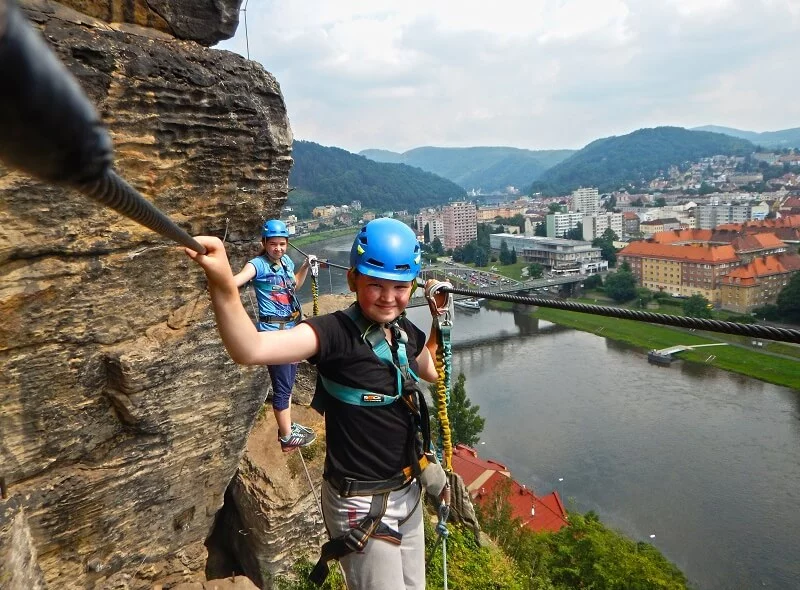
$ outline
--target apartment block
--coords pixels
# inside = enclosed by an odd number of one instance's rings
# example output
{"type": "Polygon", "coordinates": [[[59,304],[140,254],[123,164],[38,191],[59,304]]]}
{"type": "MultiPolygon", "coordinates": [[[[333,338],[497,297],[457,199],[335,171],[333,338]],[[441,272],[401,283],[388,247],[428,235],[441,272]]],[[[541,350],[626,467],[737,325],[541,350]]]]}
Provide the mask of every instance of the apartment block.
{"type": "Polygon", "coordinates": [[[585,216],[591,216],[599,213],[599,194],[597,188],[580,188],[572,192],[571,201],[571,212],[581,213],[585,216]]]}
{"type": "Polygon", "coordinates": [[[582,221],[583,239],[587,241],[591,241],[602,236],[605,231],[610,228],[616,235],[618,239],[623,236],[624,220],[624,215],[621,213],[601,213],[596,215],[584,217],[582,221]]]}
{"type": "Polygon", "coordinates": [[[444,243],[444,221],[442,212],[435,209],[422,209],[415,217],[415,222],[416,232],[419,236],[423,236],[426,224],[429,229],[429,235],[428,237],[431,242],[437,237],[444,243]]]}
{"type": "Polygon", "coordinates": [[[752,219],[753,208],[748,204],[716,204],[714,205],[702,205],[698,207],[696,212],[697,226],[700,229],[713,229],[720,225],[734,223],[743,223],[752,219]]]}
{"type": "Polygon", "coordinates": [[[660,291],[687,297],[698,294],[715,303],[720,303],[720,286],[722,278],[740,265],[740,260],[732,245],[684,244],[665,244],[649,241],[632,242],[618,253],[619,262],[628,262],[639,285],[653,291],[660,291]]]}
{"type": "Polygon", "coordinates": [[[567,232],[577,227],[578,223],[583,223],[583,213],[555,213],[546,215],[546,234],[548,238],[563,238],[567,232]]]}
{"type": "Polygon", "coordinates": [[[477,230],[476,207],[473,203],[467,202],[454,202],[442,208],[443,230],[444,237],[443,242],[444,248],[449,250],[460,247],[477,238],[477,230]]]}
{"type": "Polygon", "coordinates": [[[793,253],[764,256],[753,259],[747,264],[735,269],[722,279],[720,288],[721,304],[723,308],[741,313],[749,313],[752,309],[776,302],[778,295],[796,273],[800,271],[800,255],[793,253]]]}

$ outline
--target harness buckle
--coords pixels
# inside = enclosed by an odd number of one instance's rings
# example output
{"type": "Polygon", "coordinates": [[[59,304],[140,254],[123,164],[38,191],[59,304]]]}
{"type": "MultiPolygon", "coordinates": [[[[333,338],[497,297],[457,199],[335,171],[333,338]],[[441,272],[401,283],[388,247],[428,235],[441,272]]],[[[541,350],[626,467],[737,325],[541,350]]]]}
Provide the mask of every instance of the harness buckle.
{"type": "Polygon", "coordinates": [[[358,552],[363,551],[369,539],[370,534],[359,527],[355,527],[349,530],[343,541],[349,550],[358,552]]]}

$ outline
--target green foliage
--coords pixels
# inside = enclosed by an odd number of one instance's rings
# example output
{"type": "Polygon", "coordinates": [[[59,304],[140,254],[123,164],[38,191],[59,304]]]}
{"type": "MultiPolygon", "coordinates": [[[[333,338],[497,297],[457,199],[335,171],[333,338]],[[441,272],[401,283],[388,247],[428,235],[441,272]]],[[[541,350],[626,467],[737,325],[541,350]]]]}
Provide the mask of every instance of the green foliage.
{"type": "Polygon", "coordinates": [[[515,226],[519,229],[520,233],[525,232],[525,217],[521,214],[517,214],[509,218],[497,217],[495,220],[496,223],[508,226],[515,226]]]}
{"type": "MultiPolygon", "coordinates": [[[[464,374],[460,373],[457,378],[456,383],[452,385],[448,410],[448,416],[453,444],[462,443],[472,446],[476,445],[485,426],[485,419],[479,415],[480,406],[472,404],[467,395],[465,385],[466,379],[464,374]]],[[[436,412],[431,412],[431,432],[433,438],[440,430],[440,425],[436,412]]],[[[436,400],[436,384],[430,384],[429,389],[432,399],[436,400]]]]}
{"type": "Polygon", "coordinates": [[[444,250],[443,245],[439,237],[435,237],[431,245],[433,252],[441,256],[445,254],[444,250]]]}
{"type": "Polygon", "coordinates": [[[792,277],[787,285],[780,292],[777,299],[777,309],[782,319],[795,323],[800,323],[800,271],[792,277]]]}
{"type": "Polygon", "coordinates": [[[378,163],[338,148],[326,147],[308,141],[293,141],[294,164],[288,182],[302,192],[296,197],[293,190],[289,196],[289,203],[296,206],[301,195],[306,207],[312,202],[317,205],[328,204],[339,205],[348,204],[355,199],[360,200],[364,208],[378,211],[393,210],[416,210],[421,207],[445,204],[448,200],[465,198],[465,191],[457,185],[434,174],[404,165],[378,163]]]}
{"type": "Polygon", "coordinates": [[[499,255],[499,262],[503,265],[507,265],[512,263],[512,256],[507,244],[505,240],[502,240],[499,255]]]}
{"type": "Polygon", "coordinates": [[[542,222],[537,225],[534,231],[534,236],[546,237],[546,223],[542,222]]]}
{"type": "Polygon", "coordinates": [[[707,299],[701,295],[695,294],[685,300],[683,304],[683,311],[686,316],[711,319],[712,315],[711,311],[713,307],[707,299]]]}
{"type": "Polygon", "coordinates": [[[647,304],[653,299],[653,292],[646,288],[636,288],[636,293],[637,305],[642,308],[646,308],[647,304]]]}
{"type": "Polygon", "coordinates": [[[642,129],[623,136],[605,138],[594,141],[570,157],[543,173],[539,181],[533,183],[531,191],[549,194],[564,194],[580,186],[597,186],[601,192],[608,192],[622,188],[642,186],[672,166],[718,154],[735,155],[745,155],[753,152],[756,148],[748,141],[716,133],[692,131],[676,127],[660,127],[649,129],[642,129]]]}
{"type": "Polygon", "coordinates": [[[616,250],[613,243],[617,238],[616,233],[611,228],[607,228],[601,237],[595,238],[592,242],[592,246],[601,248],[601,257],[609,263],[609,267],[613,267],[616,266],[617,257],[616,250]]]}
{"type": "Polygon", "coordinates": [[[624,270],[621,268],[616,272],[608,275],[605,280],[605,290],[609,297],[618,302],[628,301],[632,299],[636,296],[636,280],[632,273],[628,270],[624,270]]]}
{"type": "Polygon", "coordinates": [[[422,169],[452,181],[466,189],[480,188],[486,191],[503,191],[510,185],[519,188],[528,186],[546,170],[574,153],[574,150],[549,150],[535,151],[505,147],[481,147],[459,148],[419,147],[400,154],[383,150],[363,150],[360,154],[378,162],[387,162],[404,164],[422,169]]]}
{"type": "Polygon", "coordinates": [[[564,236],[565,239],[583,241],[583,224],[580,222],[578,222],[575,228],[573,228],[567,231],[564,236]]]}
{"type": "Polygon", "coordinates": [[[775,321],[780,319],[780,313],[776,304],[767,304],[766,305],[752,309],[752,314],[757,318],[761,318],[767,320],[775,321]]]}
{"type": "Polygon", "coordinates": [[[577,588],[590,588],[596,590],[649,590],[654,589],[675,590],[688,588],[685,576],[654,547],[647,543],[637,543],[604,526],[593,511],[584,515],[570,512],[569,517],[570,525],[555,533],[548,532],[536,533],[522,526],[517,519],[512,519],[507,505],[508,489],[501,489],[478,508],[483,530],[491,535],[517,564],[529,582],[527,588],[536,589],[569,590],[577,588]]]}
{"type": "Polygon", "coordinates": [[[311,583],[308,578],[314,565],[305,557],[299,560],[293,565],[291,574],[286,576],[276,576],[273,580],[272,588],[275,590],[346,590],[344,580],[335,562],[331,562],[330,572],[324,584],[320,587],[311,583]]]}
{"type": "Polygon", "coordinates": [[[598,274],[592,274],[587,277],[583,282],[584,288],[589,289],[595,289],[602,286],[603,284],[602,276],[598,274]]]}
{"type": "MultiPolygon", "coordinates": [[[[483,547],[478,545],[471,531],[460,525],[448,524],[448,535],[446,544],[447,560],[448,587],[456,589],[473,589],[524,590],[528,587],[517,565],[501,552],[491,547],[483,547]]],[[[425,518],[426,556],[431,556],[426,565],[426,587],[430,589],[440,589],[444,587],[443,570],[442,543],[438,541],[436,533],[430,519],[425,518]]]]}
{"type": "Polygon", "coordinates": [[[537,263],[533,263],[528,266],[529,272],[529,278],[533,279],[537,279],[543,277],[544,268],[541,264],[537,263]]]}

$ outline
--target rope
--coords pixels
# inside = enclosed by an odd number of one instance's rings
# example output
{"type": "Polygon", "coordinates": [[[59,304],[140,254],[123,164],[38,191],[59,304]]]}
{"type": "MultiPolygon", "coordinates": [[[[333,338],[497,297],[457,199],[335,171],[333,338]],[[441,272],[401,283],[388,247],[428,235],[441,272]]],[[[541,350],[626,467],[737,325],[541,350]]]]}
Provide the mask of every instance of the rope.
{"type": "Polygon", "coordinates": [[[664,314],[621,308],[593,305],[547,298],[495,293],[485,291],[452,287],[447,283],[441,290],[447,293],[494,300],[559,309],[664,325],[681,327],[795,343],[800,343],[800,330],[753,324],[744,324],[726,321],[664,314]]]}
{"type": "Polygon", "coordinates": [[[309,485],[315,500],[320,516],[324,518],[320,501],[318,497],[309,472],[302,454],[302,449],[298,449],[298,454],[300,455],[301,461],[305,471],[309,485]]]}

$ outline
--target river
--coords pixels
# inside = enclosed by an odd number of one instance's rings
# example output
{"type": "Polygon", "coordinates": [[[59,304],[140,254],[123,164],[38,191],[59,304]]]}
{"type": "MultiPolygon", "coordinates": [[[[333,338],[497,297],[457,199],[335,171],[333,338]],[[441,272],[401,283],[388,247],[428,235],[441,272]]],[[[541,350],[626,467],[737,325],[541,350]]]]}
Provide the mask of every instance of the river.
{"type": "MultiPolygon", "coordinates": [[[[764,588],[785,589],[800,587],[800,392],[709,367],[679,361],[668,368],[649,365],[643,352],[611,340],[530,318],[527,314],[482,309],[478,312],[455,310],[453,369],[466,375],[467,393],[487,422],[478,449],[481,456],[508,464],[515,479],[544,495],[556,488],[570,507],[582,511],[593,510],[610,526],[637,540],[652,542],[685,573],[693,585],[703,590],[764,588]]],[[[315,253],[345,265],[349,239],[309,247],[315,253]]],[[[321,272],[321,293],[347,291],[342,271],[321,272]]],[[[427,331],[431,318],[425,308],[414,308],[408,315],[427,331]]]]}

